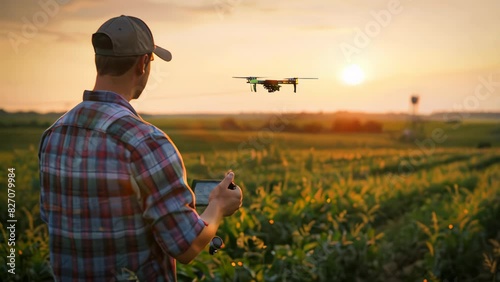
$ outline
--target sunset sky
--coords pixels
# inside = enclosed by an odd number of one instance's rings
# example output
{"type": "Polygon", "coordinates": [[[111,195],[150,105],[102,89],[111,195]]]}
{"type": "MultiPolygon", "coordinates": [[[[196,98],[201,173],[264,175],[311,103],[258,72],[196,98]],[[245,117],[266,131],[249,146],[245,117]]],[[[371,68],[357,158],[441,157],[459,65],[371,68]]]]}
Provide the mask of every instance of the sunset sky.
{"type": "Polygon", "coordinates": [[[84,89],[92,89],[95,78],[94,55],[90,37],[108,19],[122,14],[135,16],[144,20],[152,30],[156,44],[172,51],[173,59],[168,63],[158,59],[153,62],[149,84],[142,96],[131,103],[140,113],[252,112],[289,111],[328,112],[341,110],[377,112],[408,112],[411,94],[416,93],[421,96],[420,113],[466,109],[473,111],[500,111],[500,0],[473,1],[463,0],[299,0],[209,0],[205,1],[165,0],[134,1],[130,0],[3,0],[0,12],[1,108],[8,110],[65,111],[80,102],[84,89]],[[259,85],[256,93],[251,92],[248,84],[231,76],[265,76],[269,78],[302,77],[319,77],[319,80],[301,80],[296,94],[292,86],[283,86],[279,92],[268,93],[259,85]],[[354,64],[365,74],[360,84],[350,85],[343,78],[343,70],[354,64]]]}

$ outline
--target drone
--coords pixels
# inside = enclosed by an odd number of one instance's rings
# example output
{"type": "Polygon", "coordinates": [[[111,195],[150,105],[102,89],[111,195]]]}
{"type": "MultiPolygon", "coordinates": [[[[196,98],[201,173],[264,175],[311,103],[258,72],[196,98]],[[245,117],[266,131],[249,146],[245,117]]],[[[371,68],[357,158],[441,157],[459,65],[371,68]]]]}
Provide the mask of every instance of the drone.
{"type": "Polygon", "coordinates": [[[299,78],[297,77],[281,79],[271,80],[268,79],[264,80],[260,80],[257,78],[262,78],[264,77],[259,77],[249,76],[247,77],[232,77],[235,78],[241,78],[246,79],[250,86],[252,92],[257,92],[257,87],[256,89],[257,84],[262,84],[265,89],[270,93],[277,91],[279,91],[281,86],[280,84],[293,84],[294,88],[294,93],[296,93],[297,84],[299,79],[319,79],[317,78],[299,78]]]}

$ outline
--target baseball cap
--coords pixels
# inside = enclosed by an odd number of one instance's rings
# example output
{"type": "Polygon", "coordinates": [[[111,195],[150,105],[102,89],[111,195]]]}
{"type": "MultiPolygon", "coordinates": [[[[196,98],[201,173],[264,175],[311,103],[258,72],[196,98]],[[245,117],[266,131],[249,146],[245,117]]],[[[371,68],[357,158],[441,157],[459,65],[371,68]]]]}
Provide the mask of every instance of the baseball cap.
{"type": "Polygon", "coordinates": [[[96,33],[93,34],[93,38],[99,34],[104,34],[110,38],[112,45],[112,49],[105,49],[94,46],[95,54],[99,55],[120,57],[123,56],[137,56],[150,53],[153,53],[163,60],[168,61],[172,59],[171,53],[167,50],[154,44],[153,36],[151,31],[144,21],[135,17],[122,15],[110,19],[100,26],[96,33]]]}

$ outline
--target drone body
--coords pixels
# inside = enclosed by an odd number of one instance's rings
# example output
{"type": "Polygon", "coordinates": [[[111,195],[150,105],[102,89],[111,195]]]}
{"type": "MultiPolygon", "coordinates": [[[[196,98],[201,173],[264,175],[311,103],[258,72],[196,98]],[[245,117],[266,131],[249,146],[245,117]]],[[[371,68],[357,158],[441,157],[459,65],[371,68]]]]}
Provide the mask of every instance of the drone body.
{"type": "MultiPolygon", "coordinates": [[[[251,87],[251,91],[256,92],[258,92],[256,88],[257,84],[262,84],[265,89],[270,93],[280,90],[281,84],[293,84],[294,86],[294,93],[296,93],[296,87],[298,83],[298,77],[289,78],[272,80],[261,80],[257,79],[262,77],[257,77],[250,76],[246,77],[232,77],[235,78],[242,78],[247,79],[247,83],[249,83],[251,87]]],[[[316,78],[299,78],[302,79],[318,79],[316,78]]]]}

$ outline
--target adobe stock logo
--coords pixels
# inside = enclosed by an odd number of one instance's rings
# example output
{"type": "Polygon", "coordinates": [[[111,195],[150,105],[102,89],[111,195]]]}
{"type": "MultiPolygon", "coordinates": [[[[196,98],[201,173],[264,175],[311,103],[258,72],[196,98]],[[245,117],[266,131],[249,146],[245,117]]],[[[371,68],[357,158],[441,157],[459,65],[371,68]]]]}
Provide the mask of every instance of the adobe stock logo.
{"type": "Polygon", "coordinates": [[[375,37],[376,37],[382,32],[383,28],[387,28],[391,23],[394,16],[400,14],[403,10],[400,0],[392,0],[387,3],[387,8],[379,11],[371,11],[372,20],[369,21],[365,24],[363,29],[357,27],[355,33],[352,43],[342,42],[339,46],[347,62],[352,62],[351,56],[355,55],[359,55],[363,49],[367,47],[375,37]]]}
{"type": "Polygon", "coordinates": [[[14,32],[8,32],[7,37],[15,53],[18,54],[21,45],[29,44],[29,41],[36,37],[40,31],[42,29],[49,23],[50,19],[54,18],[60,11],[60,6],[68,3],[71,0],[40,0],[36,2],[39,8],[39,9],[30,16],[23,16],[21,20],[23,24],[20,33],[14,32]]]}

